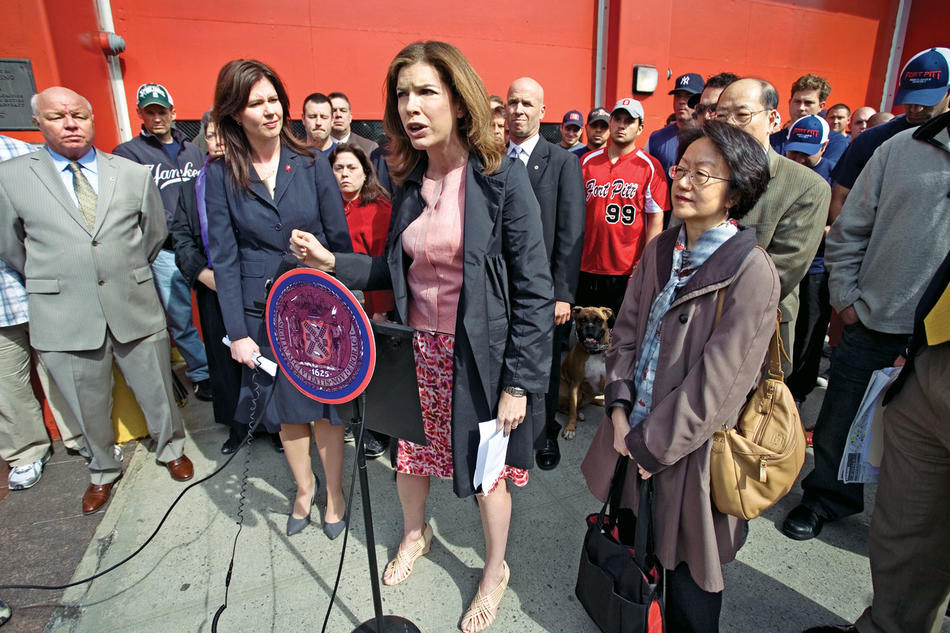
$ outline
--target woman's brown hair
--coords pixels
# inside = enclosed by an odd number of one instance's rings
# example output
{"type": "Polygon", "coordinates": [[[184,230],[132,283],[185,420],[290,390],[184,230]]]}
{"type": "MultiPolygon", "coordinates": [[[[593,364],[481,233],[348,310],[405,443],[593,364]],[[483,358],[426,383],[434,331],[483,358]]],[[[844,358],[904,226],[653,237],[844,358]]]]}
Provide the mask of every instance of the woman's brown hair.
{"type": "Polygon", "coordinates": [[[331,151],[328,157],[332,169],[339,154],[344,153],[350,153],[356,158],[364,172],[365,180],[359,194],[360,201],[358,207],[375,202],[378,198],[389,199],[389,194],[379,183],[371,163],[362,149],[349,143],[338,143],[331,151]]]}
{"type": "Polygon", "coordinates": [[[225,160],[237,184],[247,190],[250,181],[251,153],[249,142],[244,131],[237,121],[235,117],[246,108],[252,86],[260,80],[265,78],[269,80],[276,92],[283,111],[282,127],[280,133],[281,144],[294,152],[309,157],[313,156],[306,148],[291,132],[291,122],[289,116],[289,100],[283,84],[276,72],[262,62],[255,60],[236,59],[229,62],[220,69],[216,83],[212,118],[225,148],[225,160]]]}
{"type": "Polygon", "coordinates": [[[492,131],[492,115],[489,105],[487,92],[481,79],[459,49],[448,43],[436,41],[427,41],[410,44],[399,52],[390,64],[385,83],[386,99],[383,123],[386,132],[390,139],[388,162],[393,180],[398,184],[402,184],[419,163],[425,151],[414,149],[400,119],[396,92],[398,76],[403,68],[419,63],[429,64],[437,70],[443,82],[450,88],[453,100],[464,109],[464,115],[457,122],[459,135],[464,145],[481,159],[486,174],[497,172],[504,154],[504,147],[495,140],[492,131]]]}

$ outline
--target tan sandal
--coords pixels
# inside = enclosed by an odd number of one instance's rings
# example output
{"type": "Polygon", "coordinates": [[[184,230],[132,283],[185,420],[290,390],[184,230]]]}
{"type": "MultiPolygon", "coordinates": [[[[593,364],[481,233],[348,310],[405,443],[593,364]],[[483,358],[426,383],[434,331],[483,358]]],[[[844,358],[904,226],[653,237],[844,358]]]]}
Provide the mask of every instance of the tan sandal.
{"type": "Polygon", "coordinates": [[[414,563],[418,558],[428,553],[430,549],[433,533],[430,525],[425,523],[421,538],[408,547],[400,546],[394,559],[390,560],[383,572],[383,585],[393,586],[401,583],[408,579],[412,572],[414,563]],[[393,581],[394,577],[399,579],[393,581]],[[386,581],[388,576],[390,580],[386,581]]]}
{"type": "Polygon", "coordinates": [[[477,633],[486,629],[494,622],[499,607],[510,578],[510,570],[507,563],[503,560],[504,575],[502,580],[492,591],[485,595],[478,592],[463,617],[459,628],[466,633],[477,633]],[[468,629],[467,625],[476,627],[468,629]],[[479,626],[480,622],[484,625],[479,626]]]}

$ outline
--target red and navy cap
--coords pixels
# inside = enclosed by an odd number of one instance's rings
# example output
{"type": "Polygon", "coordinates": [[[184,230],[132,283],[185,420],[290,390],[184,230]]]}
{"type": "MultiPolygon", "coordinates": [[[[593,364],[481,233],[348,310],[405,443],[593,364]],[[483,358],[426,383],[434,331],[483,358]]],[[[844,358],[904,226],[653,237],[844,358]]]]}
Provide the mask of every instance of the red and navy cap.
{"type": "Polygon", "coordinates": [[[582,114],[576,110],[572,110],[567,112],[564,116],[562,121],[562,125],[574,125],[578,127],[583,127],[584,120],[582,114]]]}
{"type": "Polygon", "coordinates": [[[901,72],[898,90],[894,100],[895,105],[907,104],[918,105],[929,107],[938,104],[950,88],[950,48],[936,47],[919,53],[909,60],[901,72]]]}

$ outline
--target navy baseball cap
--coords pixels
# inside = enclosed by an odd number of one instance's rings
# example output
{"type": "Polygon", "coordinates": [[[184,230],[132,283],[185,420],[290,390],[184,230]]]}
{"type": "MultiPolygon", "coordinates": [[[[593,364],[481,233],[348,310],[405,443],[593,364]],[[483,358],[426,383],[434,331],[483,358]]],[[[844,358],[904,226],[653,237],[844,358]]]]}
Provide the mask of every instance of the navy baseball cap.
{"type": "Polygon", "coordinates": [[[783,150],[800,152],[810,156],[816,154],[828,140],[830,129],[825,119],[815,115],[809,115],[796,120],[788,131],[788,138],[783,150]]]}
{"type": "Polygon", "coordinates": [[[702,93],[705,86],[704,81],[700,75],[695,73],[686,73],[676,78],[674,87],[668,94],[672,95],[676,92],[682,90],[694,95],[702,93]]]}
{"type": "Polygon", "coordinates": [[[609,123],[610,113],[605,109],[601,107],[597,107],[590,111],[587,118],[587,124],[594,122],[601,121],[599,122],[609,123]]]}
{"type": "Polygon", "coordinates": [[[583,116],[580,111],[572,110],[567,112],[564,116],[562,121],[562,125],[574,125],[578,127],[583,127],[583,116]]]}
{"type": "Polygon", "coordinates": [[[944,96],[950,87],[950,48],[936,47],[919,53],[909,60],[901,72],[898,90],[894,101],[895,105],[910,104],[930,107],[937,104],[944,96]]]}

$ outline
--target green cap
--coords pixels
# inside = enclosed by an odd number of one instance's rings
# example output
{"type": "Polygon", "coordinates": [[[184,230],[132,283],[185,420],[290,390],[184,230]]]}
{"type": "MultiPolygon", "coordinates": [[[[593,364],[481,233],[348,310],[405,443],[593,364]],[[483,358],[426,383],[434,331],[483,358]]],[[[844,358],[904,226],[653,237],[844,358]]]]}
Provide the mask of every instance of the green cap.
{"type": "Polygon", "coordinates": [[[138,108],[143,108],[152,104],[156,104],[168,108],[173,107],[173,100],[165,87],[159,84],[149,83],[140,86],[137,91],[137,104],[138,108]]]}

